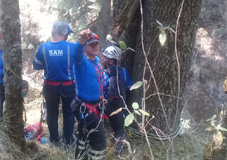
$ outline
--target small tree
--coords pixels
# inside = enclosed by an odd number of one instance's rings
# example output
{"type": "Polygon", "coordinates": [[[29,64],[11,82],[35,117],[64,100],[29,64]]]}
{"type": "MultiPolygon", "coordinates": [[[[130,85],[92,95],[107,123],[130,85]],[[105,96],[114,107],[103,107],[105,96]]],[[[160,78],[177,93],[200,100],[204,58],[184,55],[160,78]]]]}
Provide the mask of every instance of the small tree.
{"type": "Polygon", "coordinates": [[[19,13],[19,1],[15,0],[1,0],[0,3],[1,21],[0,19],[3,38],[3,49],[4,71],[5,97],[5,111],[3,116],[6,127],[6,132],[12,140],[16,144],[22,149],[24,148],[25,144],[24,134],[23,129],[24,128],[23,121],[23,100],[20,95],[19,88],[19,84],[21,80],[22,63],[21,40],[21,35],[19,13]]]}

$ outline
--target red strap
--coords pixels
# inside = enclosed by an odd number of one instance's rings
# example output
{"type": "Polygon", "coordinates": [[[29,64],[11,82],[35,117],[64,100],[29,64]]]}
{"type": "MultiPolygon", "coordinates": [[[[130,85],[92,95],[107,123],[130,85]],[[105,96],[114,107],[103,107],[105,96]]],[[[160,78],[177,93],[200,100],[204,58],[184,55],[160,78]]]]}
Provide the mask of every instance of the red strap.
{"type": "MultiPolygon", "coordinates": [[[[86,103],[83,104],[88,108],[90,113],[95,113],[100,119],[100,114],[97,109],[96,106],[97,108],[98,104],[92,105],[90,105],[86,103]]],[[[103,119],[108,119],[108,117],[105,113],[102,118],[103,119]]]]}
{"type": "Polygon", "coordinates": [[[99,84],[100,92],[101,93],[100,97],[103,97],[103,80],[102,75],[103,73],[101,65],[97,60],[96,63],[97,61],[97,65],[95,65],[94,61],[90,60],[95,69],[97,79],[99,84]],[[97,66],[98,64],[98,68],[97,66]]]}
{"type": "Polygon", "coordinates": [[[44,80],[44,84],[50,85],[53,86],[57,86],[64,85],[62,86],[71,85],[73,84],[73,81],[72,80],[68,81],[52,81],[44,80]]]}
{"type": "Polygon", "coordinates": [[[90,113],[94,113],[92,112],[96,113],[94,112],[98,110],[95,108],[99,105],[96,104],[94,105],[90,105],[86,103],[83,104],[88,108],[90,113]]]}

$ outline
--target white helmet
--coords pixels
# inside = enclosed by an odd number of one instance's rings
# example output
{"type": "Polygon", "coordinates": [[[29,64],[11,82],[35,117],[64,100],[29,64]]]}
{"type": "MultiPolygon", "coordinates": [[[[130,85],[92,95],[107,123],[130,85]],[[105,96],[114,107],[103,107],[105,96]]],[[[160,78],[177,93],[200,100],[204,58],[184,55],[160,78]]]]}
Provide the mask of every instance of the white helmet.
{"type": "Polygon", "coordinates": [[[104,50],[103,55],[107,57],[108,58],[112,58],[118,60],[120,60],[121,53],[122,53],[121,49],[115,46],[111,46],[109,47],[108,47],[104,50]]]}

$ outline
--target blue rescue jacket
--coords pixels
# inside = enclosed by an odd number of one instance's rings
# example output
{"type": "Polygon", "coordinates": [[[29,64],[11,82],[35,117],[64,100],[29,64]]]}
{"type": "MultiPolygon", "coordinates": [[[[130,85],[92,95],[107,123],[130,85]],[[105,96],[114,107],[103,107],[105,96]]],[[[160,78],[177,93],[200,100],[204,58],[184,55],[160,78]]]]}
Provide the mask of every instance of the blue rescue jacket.
{"type": "Polygon", "coordinates": [[[71,43],[63,40],[59,42],[52,42],[42,43],[39,47],[34,58],[33,63],[33,68],[36,70],[44,70],[44,78],[50,81],[66,81],[73,80],[75,79],[75,75],[74,66],[75,68],[73,57],[75,51],[76,43],[71,43]]]}
{"type": "Polygon", "coordinates": [[[4,64],[2,56],[2,50],[0,50],[0,85],[4,84],[3,83],[4,75],[4,64]]]}
{"type": "Polygon", "coordinates": [[[75,58],[74,56],[75,64],[75,69],[76,79],[78,90],[78,98],[82,99],[82,100],[90,102],[91,101],[99,101],[99,97],[104,94],[102,93],[103,89],[103,73],[100,61],[98,57],[95,58],[95,60],[90,60],[84,53],[83,54],[85,45],[83,45],[78,42],[76,43],[75,58]],[[95,68],[95,66],[98,70],[98,74],[97,72],[95,68]]]}
{"type": "MultiPolygon", "coordinates": [[[[127,70],[125,68],[121,67],[121,77],[124,82],[125,86],[125,89],[128,90],[129,90],[132,85],[132,81],[127,70]]],[[[103,89],[104,87],[103,91],[104,89],[104,97],[106,98],[108,92],[109,82],[110,77],[104,70],[104,84],[103,89]]]]}

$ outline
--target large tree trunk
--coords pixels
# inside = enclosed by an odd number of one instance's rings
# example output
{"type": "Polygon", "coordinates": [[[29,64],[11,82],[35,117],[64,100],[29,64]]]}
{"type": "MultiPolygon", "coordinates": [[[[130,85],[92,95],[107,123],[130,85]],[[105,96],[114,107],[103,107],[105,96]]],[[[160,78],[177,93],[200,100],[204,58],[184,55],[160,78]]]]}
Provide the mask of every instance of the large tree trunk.
{"type": "Polygon", "coordinates": [[[6,130],[10,137],[12,141],[16,144],[22,149],[24,148],[25,144],[23,128],[24,128],[23,121],[23,99],[21,98],[18,86],[21,79],[22,63],[22,59],[20,30],[19,9],[19,1],[15,0],[0,0],[1,21],[1,25],[3,36],[3,53],[4,67],[5,75],[4,73],[5,95],[5,111],[3,117],[4,117],[4,121],[6,125],[6,130]]]}
{"type": "MultiPolygon", "coordinates": [[[[184,1],[182,10],[181,11],[182,0],[171,1],[167,0],[143,0],[143,36],[144,50],[148,59],[152,72],[151,72],[146,65],[146,73],[144,78],[148,81],[149,87],[146,93],[145,98],[152,94],[154,94],[145,100],[146,107],[145,110],[156,117],[150,122],[149,129],[153,126],[158,128],[166,134],[170,134],[177,130],[180,120],[180,116],[183,106],[183,95],[190,63],[195,36],[196,26],[196,22],[201,6],[201,0],[186,0],[184,1]],[[162,48],[161,46],[158,37],[160,33],[156,19],[166,27],[170,27],[177,32],[176,48],[175,45],[175,35],[173,32],[166,29],[167,39],[166,43],[162,48]],[[177,58],[179,58],[179,65],[178,67],[177,58]],[[179,18],[179,23],[177,24],[178,16],[179,18]],[[154,75],[152,79],[151,73],[154,75]],[[177,56],[175,55],[177,50],[177,56]],[[157,83],[157,89],[155,86],[157,83]]],[[[132,66],[126,67],[127,68],[132,68],[132,78],[134,82],[142,80],[145,61],[141,40],[141,29],[137,30],[137,32],[132,32],[140,27],[141,23],[140,11],[135,12],[134,18],[129,27],[125,33],[126,43],[130,44],[135,44],[135,46],[129,46],[136,49],[136,53],[129,58],[134,59],[133,63],[126,63],[132,66]],[[134,22],[139,22],[138,26],[134,22]],[[131,39],[126,38],[131,36],[131,39]]],[[[141,102],[142,97],[137,95],[143,95],[142,88],[131,92],[129,102],[141,102]]],[[[120,4],[123,1],[117,0],[115,1],[116,11],[119,11],[120,4]]],[[[149,131],[155,133],[153,129],[149,131]]]]}

